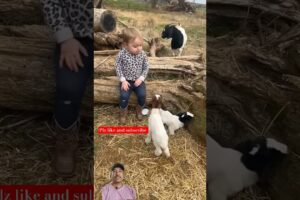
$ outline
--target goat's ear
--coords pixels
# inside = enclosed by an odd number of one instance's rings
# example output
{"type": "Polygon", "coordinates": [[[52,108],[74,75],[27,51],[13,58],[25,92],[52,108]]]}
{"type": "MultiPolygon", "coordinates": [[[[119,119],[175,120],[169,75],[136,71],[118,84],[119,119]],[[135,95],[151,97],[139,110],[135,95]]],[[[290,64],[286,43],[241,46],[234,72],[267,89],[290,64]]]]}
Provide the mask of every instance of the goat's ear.
{"type": "Polygon", "coordinates": [[[156,97],[154,95],[151,100],[151,105],[156,99],[156,97]]]}
{"type": "Polygon", "coordinates": [[[149,101],[150,107],[151,108],[153,108],[153,104],[155,100],[155,98],[154,96],[150,102],[149,101]]]}
{"type": "Polygon", "coordinates": [[[164,104],[163,106],[163,100],[161,95],[160,94],[159,103],[161,108],[163,108],[164,104]]]}

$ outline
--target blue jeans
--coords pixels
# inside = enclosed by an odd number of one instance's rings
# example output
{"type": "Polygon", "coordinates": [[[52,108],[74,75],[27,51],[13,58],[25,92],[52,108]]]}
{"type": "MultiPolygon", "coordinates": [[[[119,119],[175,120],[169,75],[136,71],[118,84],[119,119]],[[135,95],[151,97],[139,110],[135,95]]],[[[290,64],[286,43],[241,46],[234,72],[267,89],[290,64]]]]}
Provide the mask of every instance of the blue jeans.
{"type": "Polygon", "coordinates": [[[59,68],[60,48],[58,44],[55,52],[55,65],[56,87],[55,105],[54,112],[54,117],[58,123],[62,128],[67,128],[69,127],[78,120],[81,102],[83,98],[84,92],[89,83],[92,88],[92,81],[87,81],[93,77],[93,40],[89,38],[79,38],[78,41],[85,47],[87,51],[89,56],[81,56],[84,66],[83,68],[79,67],[79,71],[77,72],[72,71],[65,66],[59,68]]]}
{"type": "Polygon", "coordinates": [[[129,100],[130,97],[132,92],[134,92],[136,94],[138,103],[139,106],[143,107],[145,106],[146,96],[146,86],[144,82],[143,82],[137,87],[134,86],[134,81],[128,81],[130,85],[130,86],[128,90],[129,91],[125,91],[121,89],[122,82],[120,85],[120,108],[123,109],[127,108],[129,100]]]}

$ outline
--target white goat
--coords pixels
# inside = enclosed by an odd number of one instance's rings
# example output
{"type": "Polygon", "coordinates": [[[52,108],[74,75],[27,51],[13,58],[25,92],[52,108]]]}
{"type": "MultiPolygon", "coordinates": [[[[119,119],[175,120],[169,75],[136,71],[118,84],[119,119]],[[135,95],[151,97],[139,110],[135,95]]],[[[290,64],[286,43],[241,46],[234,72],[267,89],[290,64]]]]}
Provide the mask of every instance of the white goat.
{"type": "Polygon", "coordinates": [[[160,112],[163,123],[167,125],[168,126],[168,130],[170,135],[174,135],[174,132],[180,128],[184,127],[185,123],[186,123],[191,120],[194,116],[192,113],[188,112],[179,113],[178,115],[173,115],[171,112],[160,109],[160,112]]]}
{"type": "Polygon", "coordinates": [[[153,142],[153,143],[156,149],[155,150],[155,154],[156,156],[160,156],[163,151],[166,156],[166,157],[170,157],[170,154],[168,144],[169,137],[168,136],[164,126],[162,120],[160,113],[160,109],[162,104],[162,99],[160,95],[155,95],[152,100],[152,107],[150,115],[148,120],[149,124],[149,132],[147,137],[145,141],[146,144],[150,144],[152,138],[153,142]]]}
{"type": "Polygon", "coordinates": [[[224,200],[242,190],[256,183],[264,172],[275,166],[276,162],[283,158],[283,155],[287,153],[287,146],[271,138],[265,138],[253,141],[248,141],[240,144],[237,150],[220,146],[214,139],[207,135],[207,175],[208,195],[208,199],[213,200],[224,200]]]}

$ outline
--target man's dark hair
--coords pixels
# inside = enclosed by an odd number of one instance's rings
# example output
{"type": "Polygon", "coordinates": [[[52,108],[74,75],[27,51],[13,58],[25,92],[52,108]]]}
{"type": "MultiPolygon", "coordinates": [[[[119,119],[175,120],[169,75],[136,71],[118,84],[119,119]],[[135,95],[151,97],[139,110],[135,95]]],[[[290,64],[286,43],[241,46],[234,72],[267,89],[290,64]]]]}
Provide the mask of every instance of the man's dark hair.
{"type": "Polygon", "coordinates": [[[112,166],[111,171],[114,171],[116,169],[114,168],[119,168],[123,170],[124,171],[125,170],[124,165],[120,163],[117,163],[112,166]]]}

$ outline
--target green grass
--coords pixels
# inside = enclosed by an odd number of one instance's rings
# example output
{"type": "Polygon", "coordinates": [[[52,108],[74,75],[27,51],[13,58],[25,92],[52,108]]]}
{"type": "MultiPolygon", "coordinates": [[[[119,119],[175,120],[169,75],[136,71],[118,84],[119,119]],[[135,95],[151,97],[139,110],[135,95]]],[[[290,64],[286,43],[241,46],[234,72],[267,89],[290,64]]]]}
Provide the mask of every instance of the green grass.
{"type": "Polygon", "coordinates": [[[105,0],[104,4],[113,7],[121,9],[132,10],[147,11],[151,10],[151,5],[147,3],[138,2],[133,0],[105,0]]]}
{"type": "Polygon", "coordinates": [[[197,42],[195,43],[201,47],[203,47],[203,46],[205,42],[205,39],[206,31],[205,27],[193,26],[189,26],[191,27],[187,27],[185,28],[186,32],[187,36],[188,34],[188,38],[189,42],[197,42]]]}

